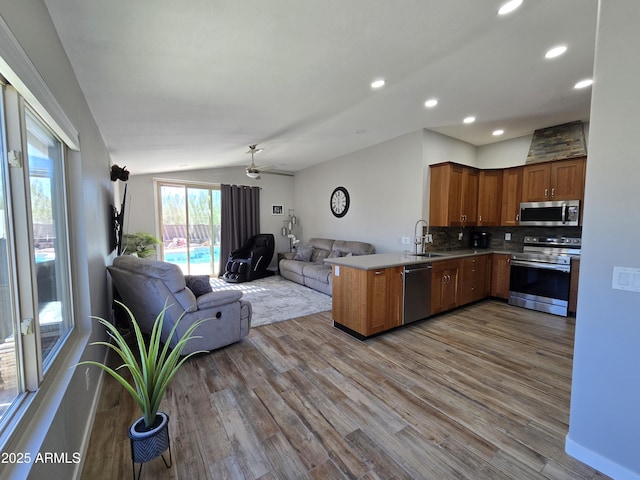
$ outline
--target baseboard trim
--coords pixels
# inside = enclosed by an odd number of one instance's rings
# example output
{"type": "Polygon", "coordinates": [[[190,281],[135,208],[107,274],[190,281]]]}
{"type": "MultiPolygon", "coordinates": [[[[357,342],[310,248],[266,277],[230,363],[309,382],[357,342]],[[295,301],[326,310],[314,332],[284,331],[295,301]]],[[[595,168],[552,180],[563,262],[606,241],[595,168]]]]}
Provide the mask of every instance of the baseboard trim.
{"type": "Polygon", "coordinates": [[[593,451],[574,441],[567,435],[565,441],[565,452],[569,455],[588,465],[606,475],[615,479],[636,480],[640,480],[640,474],[632,471],[593,451]]]}

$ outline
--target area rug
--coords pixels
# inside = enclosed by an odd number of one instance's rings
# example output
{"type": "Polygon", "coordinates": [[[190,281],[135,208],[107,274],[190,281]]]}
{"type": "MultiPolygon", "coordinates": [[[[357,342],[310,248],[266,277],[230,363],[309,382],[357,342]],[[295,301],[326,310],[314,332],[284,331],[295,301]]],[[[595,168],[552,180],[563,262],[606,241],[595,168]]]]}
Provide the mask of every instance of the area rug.
{"type": "Polygon", "coordinates": [[[288,280],[278,275],[238,284],[227,283],[218,278],[211,278],[210,282],[213,290],[235,289],[243,292],[243,299],[250,301],[252,305],[252,327],[269,324],[316,313],[331,310],[332,304],[331,297],[322,293],[288,280]]]}

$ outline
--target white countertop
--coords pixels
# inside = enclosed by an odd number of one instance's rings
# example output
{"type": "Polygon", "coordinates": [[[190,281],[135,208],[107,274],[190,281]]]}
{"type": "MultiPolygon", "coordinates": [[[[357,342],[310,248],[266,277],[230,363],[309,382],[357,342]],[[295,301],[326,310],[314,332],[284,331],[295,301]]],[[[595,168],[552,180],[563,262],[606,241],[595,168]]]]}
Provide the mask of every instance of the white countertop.
{"type": "MultiPolygon", "coordinates": [[[[474,250],[469,249],[443,252],[433,252],[436,253],[442,253],[446,255],[435,257],[425,257],[402,253],[387,253],[331,258],[325,259],[325,263],[349,267],[366,270],[370,270],[425,263],[426,264],[438,261],[461,258],[468,256],[488,254],[494,253],[494,250],[474,250]]],[[[498,252],[502,254],[507,252],[498,252]]]]}

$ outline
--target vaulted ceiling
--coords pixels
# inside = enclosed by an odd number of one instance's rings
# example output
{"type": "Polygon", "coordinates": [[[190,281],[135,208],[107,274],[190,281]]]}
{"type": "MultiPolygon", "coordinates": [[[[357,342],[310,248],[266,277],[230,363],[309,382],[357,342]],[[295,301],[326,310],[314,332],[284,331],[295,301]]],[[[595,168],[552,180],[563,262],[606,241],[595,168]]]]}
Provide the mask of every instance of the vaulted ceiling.
{"type": "Polygon", "coordinates": [[[256,144],[265,151],[256,156],[256,164],[292,172],[424,127],[478,146],[530,134],[536,129],[589,118],[591,88],[573,89],[575,83],[593,75],[597,0],[527,0],[513,13],[501,17],[496,13],[505,0],[305,0],[183,0],[44,0],[114,162],[126,166],[133,174],[248,165],[248,145],[256,144]],[[543,58],[548,49],[561,44],[567,47],[566,53],[554,59],[543,58]],[[385,87],[375,90],[369,85],[378,78],[385,78],[385,87]],[[431,109],[423,105],[431,97],[439,102],[431,109]],[[476,116],[473,124],[462,123],[466,116],[476,116]],[[502,136],[491,135],[497,128],[505,131],[502,136]]]}

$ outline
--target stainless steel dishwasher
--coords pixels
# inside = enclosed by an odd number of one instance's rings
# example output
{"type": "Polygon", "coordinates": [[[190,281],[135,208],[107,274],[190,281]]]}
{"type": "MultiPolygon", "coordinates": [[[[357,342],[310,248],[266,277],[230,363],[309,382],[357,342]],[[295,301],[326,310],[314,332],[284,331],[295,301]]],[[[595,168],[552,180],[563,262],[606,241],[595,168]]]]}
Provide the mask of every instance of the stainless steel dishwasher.
{"type": "Polygon", "coordinates": [[[431,264],[417,264],[404,266],[403,279],[403,324],[407,324],[413,322],[426,318],[431,315],[430,306],[430,299],[432,268],[431,264]]]}

